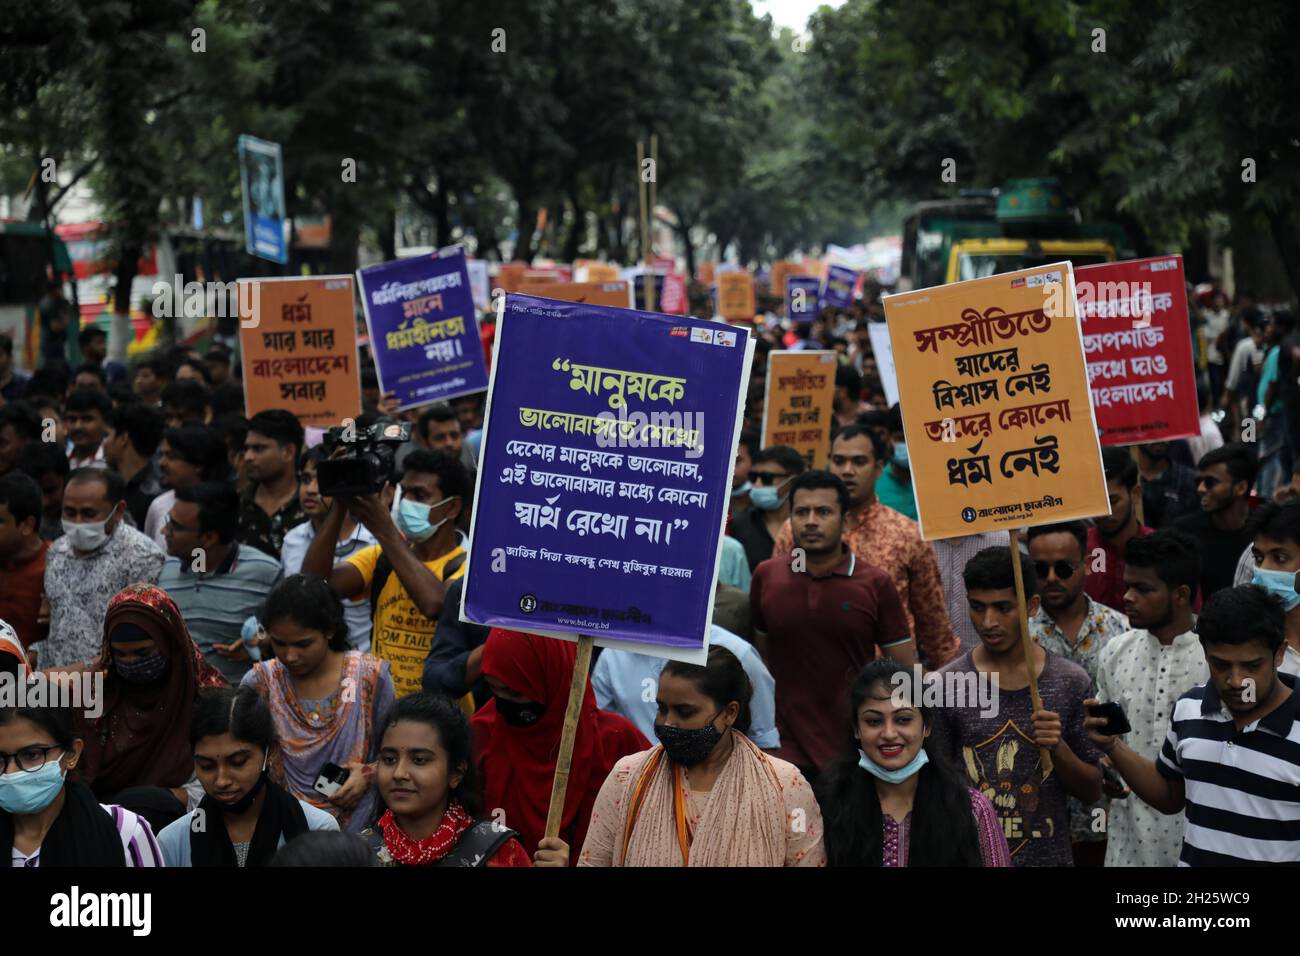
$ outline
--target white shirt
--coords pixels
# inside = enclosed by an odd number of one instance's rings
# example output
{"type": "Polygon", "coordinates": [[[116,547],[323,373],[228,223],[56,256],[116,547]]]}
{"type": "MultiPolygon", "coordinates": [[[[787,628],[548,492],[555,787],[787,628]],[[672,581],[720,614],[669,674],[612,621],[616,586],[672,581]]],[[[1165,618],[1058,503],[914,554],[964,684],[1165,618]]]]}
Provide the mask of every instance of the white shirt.
{"type": "Polygon", "coordinates": [[[1285,646],[1285,654],[1283,663],[1278,669],[1280,672],[1295,676],[1300,676],[1300,654],[1288,641],[1285,646]]]}
{"type": "Polygon", "coordinates": [[[1194,462],[1198,462],[1203,455],[1224,445],[1224,439],[1218,426],[1210,415],[1201,415],[1200,420],[1201,435],[1186,439],[1188,447],[1194,462]]]}
{"type": "Polygon", "coordinates": [[[166,543],[163,530],[172,507],[175,502],[175,490],[167,490],[152,501],[147,512],[142,532],[166,551],[166,543]]]}
{"type": "MultiPolygon", "coordinates": [[[[1172,709],[1181,695],[1209,679],[1209,671],[1197,634],[1192,630],[1178,636],[1167,647],[1146,629],[1134,629],[1111,639],[1102,649],[1098,663],[1097,698],[1102,701],[1119,702],[1133,729],[1123,738],[1128,746],[1145,759],[1156,759],[1168,733],[1172,709]]],[[[1184,814],[1164,815],[1131,792],[1126,798],[1110,801],[1105,866],[1177,866],[1183,840],[1184,814]]]]}

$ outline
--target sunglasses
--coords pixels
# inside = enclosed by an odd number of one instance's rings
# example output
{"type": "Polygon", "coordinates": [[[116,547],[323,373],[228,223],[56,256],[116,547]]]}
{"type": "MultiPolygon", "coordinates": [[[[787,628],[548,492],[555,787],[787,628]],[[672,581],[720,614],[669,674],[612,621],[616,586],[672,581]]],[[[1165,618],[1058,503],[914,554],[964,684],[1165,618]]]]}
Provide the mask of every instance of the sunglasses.
{"type": "Polygon", "coordinates": [[[1063,560],[1059,560],[1051,563],[1039,561],[1034,565],[1037,576],[1042,579],[1047,579],[1049,570],[1054,570],[1058,580],[1068,580],[1078,568],[1079,563],[1063,560]]]}
{"type": "Polygon", "coordinates": [[[753,472],[751,471],[750,476],[753,483],[760,485],[776,485],[782,483],[791,476],[784,474],[753,472]]]}

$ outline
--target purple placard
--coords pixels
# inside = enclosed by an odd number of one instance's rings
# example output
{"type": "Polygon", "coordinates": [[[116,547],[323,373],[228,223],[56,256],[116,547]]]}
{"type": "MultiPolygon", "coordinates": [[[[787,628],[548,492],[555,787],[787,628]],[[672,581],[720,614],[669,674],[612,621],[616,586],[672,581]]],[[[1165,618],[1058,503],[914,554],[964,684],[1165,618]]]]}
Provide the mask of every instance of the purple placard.
{"type": "Polygon", "coordinates": [[[853,295],[859,273],[846,267],[836,265],[832,265],[828,269],[822,295],[822,305],[835,308],[847,308],[853,304],[853,295]]]}
{"type": "Polygon", "coordinates": [[[401,410],[484,390],[487,386],[487,372],[465,256],[458,245],[429,255],[394,261],[358,270],[362,301],[381,390],[394,391],[401,410]]]}
{"type": "Polygon", "coordinates": [[[461,617],[480,624],[547,633],[592,636],[601,644],[653,645],[669,656],[699,654],[706,645],[741,413],[739,398],[747,385],[753,344],[746,332],[708,321],[507,294],[497,331],[461,617]]]}
{"type": "Polygon", "coordinates": [[[786,314],[789,319],[798,322],[812,322],[820,314],[820,279],[812,276],[786,276],[786,314]]]}

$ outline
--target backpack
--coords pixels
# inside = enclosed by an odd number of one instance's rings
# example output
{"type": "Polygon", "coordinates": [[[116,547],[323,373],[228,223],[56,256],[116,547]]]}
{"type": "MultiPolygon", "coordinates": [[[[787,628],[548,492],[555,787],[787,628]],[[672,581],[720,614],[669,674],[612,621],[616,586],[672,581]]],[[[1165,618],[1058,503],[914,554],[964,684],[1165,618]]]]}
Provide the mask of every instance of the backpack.
{"type": "MultiPolygon", "coordinates": [[[[379,605],[379,596],[394,571],[393,566],[385,554],[381,552],[375,568],[370,591],[370,599],[372,611],[372,622],[376,629],[378,625],[377,616],[379,605]]],[[[462,553],[451,560],[445,565],[439,579],[444,583],[461,568],[467,559],[467,553],[462,553]]]]}

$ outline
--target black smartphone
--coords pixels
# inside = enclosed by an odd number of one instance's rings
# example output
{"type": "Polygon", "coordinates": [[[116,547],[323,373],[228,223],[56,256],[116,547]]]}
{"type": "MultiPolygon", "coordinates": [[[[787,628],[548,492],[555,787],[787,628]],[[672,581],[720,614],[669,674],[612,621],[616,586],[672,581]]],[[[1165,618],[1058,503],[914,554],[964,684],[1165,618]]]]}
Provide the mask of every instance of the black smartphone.
{"type": "Polygon", "coordinates": [[[1120,704],[1113,702],[1089,705],[1089,716],[1104,718],[1108,721],[1103,727],[1097,729],[1099,733],[1109,736],[1115,736],[1129,733],[1132,728],[1120,704]]]}
{"type": "Polygon", "coordinates": [[[318,792],[327,797],[332,797],[342,786],[350,774],[349,770],[331,762],[327,762],[321,769],[313,788],[318,792]]]}

